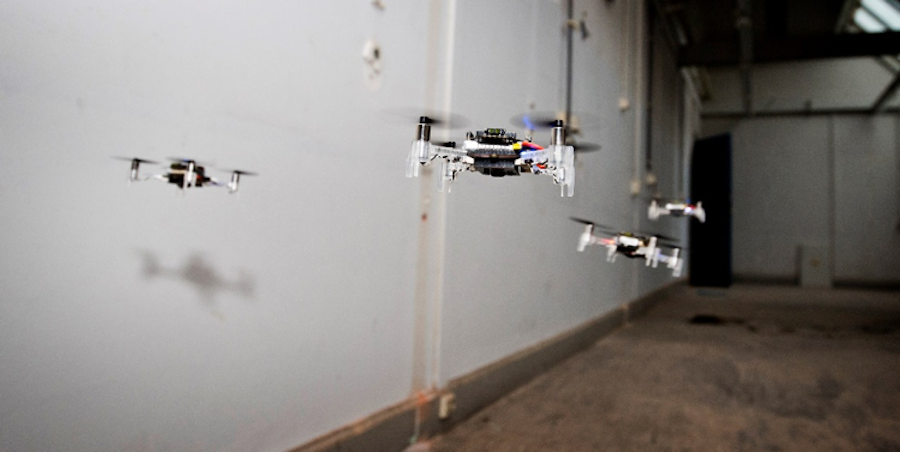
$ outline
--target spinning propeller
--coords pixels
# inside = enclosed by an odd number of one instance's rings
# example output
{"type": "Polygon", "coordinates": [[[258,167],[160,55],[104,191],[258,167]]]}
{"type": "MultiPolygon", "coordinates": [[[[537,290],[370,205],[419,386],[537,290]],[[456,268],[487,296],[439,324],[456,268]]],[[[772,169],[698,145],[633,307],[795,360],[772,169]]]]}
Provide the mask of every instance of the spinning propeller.
{"type": "Polygon", "coordinates": [[[382,110],[382,118],[387,121],[392,123],[401,124],[405,126],[412,122],[422,124],[427,124],[434,127],[446,129],[460,129],[468,127],[471,121],[462,115],[432,110],[408,107],[399,107],[397,108],[390,108],[382,110]]]}
{"type": "MultiPolygon", "coordinates": [[[[630,236],[634,234],[634,233],[622,231],[612,227],[576,217],[570,217],[571,220],[583,224],[592,226],[596,231],[610,235],[625,235],[630,236]]],[[[651,233],[640,231],[636,231],[636,233],[648,237],[657,237],[657,245],[672,248],[680,248],[678,241],[678,239],[661,234],[651,233]]]]}
{"type": "Polygon", "coordinates": [[[141,163],[154,164],[158,164],[158,162],[139,158],[131,158],[119,156],[114,156],[111,158],[118,160],[131,162],[131,167],[129,177],[129,183],[135,181],[139,181],[139,168],[141,163]]]}
{"type": "MultiPolygon", "coordinates": [[[[556,113],[548,112],[531,112],[518,115],[510,119],[511,124],[529,131],[529,136],[533,131],[540,130],[548,130],[558,126],[562,120],[556,113]]],[[[576,153],[581,153],[597,151],[601,149],[601,145],[594,143],[578,143],[574,136],[584,129],[586,123],[581,120],[581,127],[576,128],[569,125],[565,126],[567,130],[565,145],[573,146],[576,153]]],[[[589,128],[595,128],[594,120],[588,120],[587,124],[589,128]]],[[[579,118],[588,117],[588,115],[577,114],[572,117],[579,118]]]]}

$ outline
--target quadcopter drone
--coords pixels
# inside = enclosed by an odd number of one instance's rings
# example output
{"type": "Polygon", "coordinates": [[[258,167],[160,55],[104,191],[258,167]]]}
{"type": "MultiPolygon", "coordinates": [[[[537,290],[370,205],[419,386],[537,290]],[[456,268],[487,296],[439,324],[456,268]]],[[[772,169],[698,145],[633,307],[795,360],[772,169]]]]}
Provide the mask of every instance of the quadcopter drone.
{"type": "Polygon", "coordinates": [[[191,159],[172,159],[168,173],[145,176],[139,176],[139,168],[141,163],[152,164],[157,164],[157,162],[136,158],[131,159],[116,157],[121,160],[131,160],[131,166],[129,182],[138,182],[153,179],[175,184],[182,190],[193,187],[214,186],[227,188],[229,193],[235,193],[238,189],[239,180],[242,175],[255,175],[255,173],[241,170],[232,170],[231,179],[227,184],[206,175],[204,166],[191,159]]]}
{"type": "Polygon", "coordinates": [[[683,201],[674,201],[664,202],[660,207],[660,201],[653,199],[648,209],[648,216],[650,220],[656,220],[662,215],[670,215],[674,217],[692,216],[699,220],[701,223],[705,223],[705,211],[702,206],[702,202],[693,205],[683,201]]]}
{"type": "Polygon", "coordinates": [[[552,176],[554,183],[561,186],[561,196],[574,196],[574,146],[566,145],[565,128],[561,119],[552,122],[550,144],[546,149],[530,141],[530,136],[523,140],[517,139],[516,134],[501,128],[491,128],[474,132],[468,132],[461,148],[457,148],[455,141],[436,145],[430,142],[431,125],[437,122],[426,116],[420,116],[415,139],[412,143],[407,162],[406,176],[410,178],[418,176],[420,165],[426,165],[436,158],[442,159],[441,180],[440,189],[452,182],[460,172],[468,170],[495,177],[516,176],[521,173],[546,174],[552,176]]]}
{"type": "Polygon", "coordinates": [[[619,253],[629,258],[643,258],[647,266],[657,267],[660,262],[673,271],[673,277],[679,277],[682,271],[683,259],[680,255],[680,248],[667,243],[660,243],[671,241],[670,238],[659,235],[649,235],[645,236],[637,235],[627,232],[616,232],[604,226],[595,224],[589,221],[576,218],[571,219],[575,221],[584,224],[585,228],[579,239],[578,251],[583,252],[586,247],[592,245],[601,245],[607,247],[607,262],[614,262],[619,253]],[[662,253],[661,247],[673,249],[671,256],[662,253]],[[598,236],[594,234],[595,230],[609,237],[598,236]]]}

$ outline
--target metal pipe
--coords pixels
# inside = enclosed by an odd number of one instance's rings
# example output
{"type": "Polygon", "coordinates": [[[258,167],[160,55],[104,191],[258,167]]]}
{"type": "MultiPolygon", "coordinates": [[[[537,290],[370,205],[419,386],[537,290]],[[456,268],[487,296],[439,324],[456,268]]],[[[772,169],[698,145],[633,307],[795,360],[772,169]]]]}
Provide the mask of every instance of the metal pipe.
{"type": "Polygon", "coordinates": [[[645,167],[649,177],[653,170],[653,156],[652,152],[653,146],[653,87],[655,38],[656,12],[654,8],[648,8],[647,53],[647,89],[646,120],[646,138],[647,142],[645,150],[645,167]]]}
{"type": "Polygon", "coordinates": [[[572,25],[574,18],[574,7],[573,0],[568,0],[567,9],[567,20],[566,24],[567,34],[567,52],[566,75],[566,92],[565,115],[564,119],[566,125],[571,124],[571,111],[572,93],[573,65],[573,30],[572,25]]]}
{"type": "MultiPolygon", "coordinates": [[[[644,79],[644,43],[643,39],[645,30],[644,17],[644,2],[638,1],[634,3],[636,9],[633,35],[635,36],[635,46],[634,101],[634,109],[633,176],[630,189],[632,196],[640,195],[641,185],[641,153],[644,143],[644,134],[643,130],[644,124],[645,90],[644,79]]],[[[637,216],[634,223],[637,224],[637,216]]]]}
{"type": "Polygon", "coordinates": [[[745,112],[748,116],[753,114],[752,97],[751,69],[753,58],[753,35],[751,15],[751,0],[737,0],[738,17],[736,27],[738,31],[740,48],[740,57],[739,62],[742,84],[742,94],[745,112]]]}
{"type": "Polygon", "coordinates": [[[619,60],[622,62],[620,71],[621,83],[619,102],[619,107],[621,111],[627,110],[629,105],[630,85],[630,78],[631,74],[630,69],[630,45],[633,34],[630,27],[633,8],[631,2],[627,2],[623,8],[624,16],[621,27],[622,33],[619,60]]]}

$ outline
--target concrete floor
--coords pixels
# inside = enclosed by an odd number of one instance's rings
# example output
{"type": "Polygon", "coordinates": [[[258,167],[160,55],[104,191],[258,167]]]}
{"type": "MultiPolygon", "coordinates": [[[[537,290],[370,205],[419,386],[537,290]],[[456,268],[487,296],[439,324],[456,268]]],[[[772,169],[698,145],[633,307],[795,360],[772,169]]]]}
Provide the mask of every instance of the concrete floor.
{"type": "Polygon", "coordinates": [[[420,449],[435,452],[476,451],[650,451],[655,450],[900,451],[900,292],[801,289],[793,287],[736,286],[730,289],[700,289],[685,287],[641,318],[524,386],[420,449]]]}

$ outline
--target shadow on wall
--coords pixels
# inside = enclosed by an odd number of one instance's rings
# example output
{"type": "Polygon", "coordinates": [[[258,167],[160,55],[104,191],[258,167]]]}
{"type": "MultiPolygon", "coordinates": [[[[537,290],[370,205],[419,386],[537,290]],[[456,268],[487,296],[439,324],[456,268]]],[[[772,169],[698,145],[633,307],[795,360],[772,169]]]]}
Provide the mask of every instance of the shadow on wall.
{"type": "Polygon", "coordinates": [[[158,256],[154,253],[147,250],[137,250],[142,262],[141,275],[144,279],[167,278],[178,280],[195,289],[202,305],[214,311],[216,307],[218,295],[223,292],[229,292],[249,300],[255,299],[255,279],[244,270],[239,270],[238,278],[230,280],[223,277],[217,269],[201,254],[197,252],[192,253],[181,267],[164,267],[160,265],[158,256]]]}

